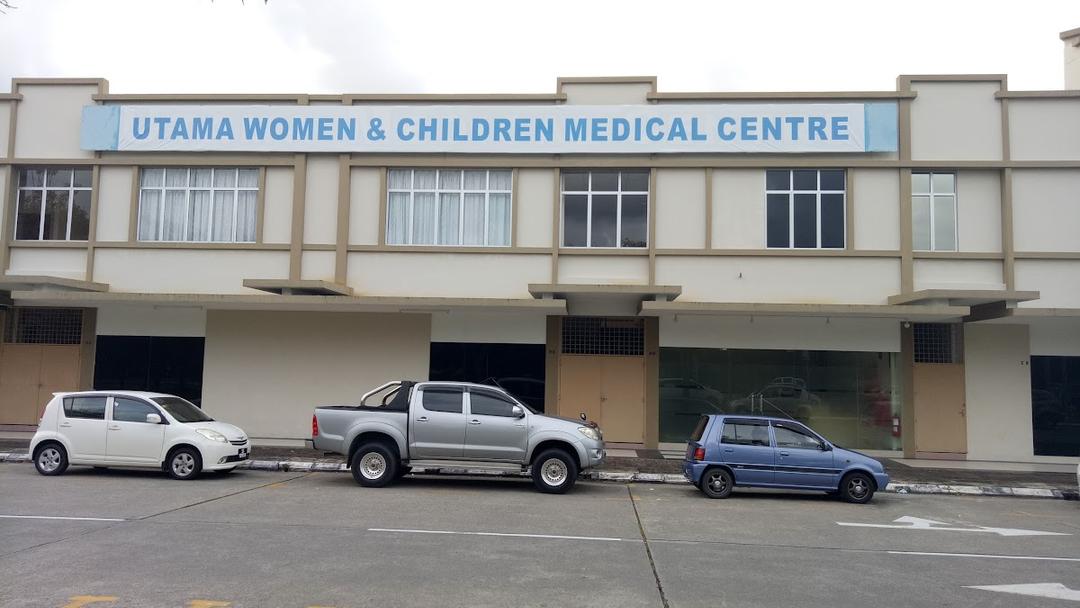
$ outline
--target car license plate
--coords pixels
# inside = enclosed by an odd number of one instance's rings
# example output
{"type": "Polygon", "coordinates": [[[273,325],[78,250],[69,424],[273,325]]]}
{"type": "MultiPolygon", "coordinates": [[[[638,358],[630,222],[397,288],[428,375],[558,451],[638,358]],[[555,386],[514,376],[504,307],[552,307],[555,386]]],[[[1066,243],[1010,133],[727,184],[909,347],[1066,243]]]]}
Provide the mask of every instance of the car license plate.
{"type": "Polygon", "coordinates": [[[242,448],[238,450],[238,458],[241,460],[247,459],[248,455],[248,448],[242,448]]]}

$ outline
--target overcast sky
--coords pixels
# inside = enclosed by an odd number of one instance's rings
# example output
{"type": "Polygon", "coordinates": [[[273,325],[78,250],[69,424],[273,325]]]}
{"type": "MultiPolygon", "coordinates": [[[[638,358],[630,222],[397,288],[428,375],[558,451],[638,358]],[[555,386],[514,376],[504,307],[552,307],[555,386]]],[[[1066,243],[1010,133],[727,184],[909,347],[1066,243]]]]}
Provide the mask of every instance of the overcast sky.
{"type": "Polygon", "coordinates": [[[1010,89],[1060,89],[1063,85],[1063,45],[1057,33],[1080,26],[1080,0],[1004,2],[946,0],[852,1],[628,1],[570,0],[515,1],[313,0],[154,0],[9,0],[18,6],[0,17],[0,91],[12,77],[82,76],[108,78],[113,93],[199,92],[366,93],[553,92],[557,76],[604,75],[657,75],[662,91],[893,90],[898,73],[1008,73],[1010,89]]]}

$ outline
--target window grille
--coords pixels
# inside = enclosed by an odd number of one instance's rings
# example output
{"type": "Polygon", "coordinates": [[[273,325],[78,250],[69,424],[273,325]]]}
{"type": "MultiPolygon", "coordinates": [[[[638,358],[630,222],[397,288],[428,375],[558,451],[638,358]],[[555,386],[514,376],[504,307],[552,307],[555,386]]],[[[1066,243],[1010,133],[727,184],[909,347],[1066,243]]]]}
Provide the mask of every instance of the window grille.
{"type": "Polygon", "coordinates": [[[612,319],[592,317],[568,317],[563,319],[562,332],[562,354],[640,356],[644,354],[644,326],[641,319],[612,319]]]}
{"type": "Polygon", "coordinates": [[[77,309],[27,308],[15,308],[9,316],[6,331],[6,341],[10,343],[31,344],[72,345],[81,343],[82,323],[82,311],[77,309]]]}
{"type": "Polygon", "coordinates": [[[914,363],[962,363],[962,329],[960,324],[914,324],[913,330],[914,346],[914,363]]]}

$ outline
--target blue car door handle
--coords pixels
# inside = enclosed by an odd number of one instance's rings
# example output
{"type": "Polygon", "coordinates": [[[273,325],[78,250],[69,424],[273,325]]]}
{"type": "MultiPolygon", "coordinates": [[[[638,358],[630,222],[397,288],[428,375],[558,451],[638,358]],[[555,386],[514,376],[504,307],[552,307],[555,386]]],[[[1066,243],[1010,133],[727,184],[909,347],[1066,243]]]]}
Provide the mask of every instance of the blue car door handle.
{"type": "Polygon", "coordinates": [[[724,452],[729,453],[734,452],[734,448],[726,448],[725,447],[724,452]]]}
{"type": "Polygon", "coordinates": [[[779,451],[780,456],[789,456],[789,453],[785,451],[781,451],[780,453],[779,451]]]}

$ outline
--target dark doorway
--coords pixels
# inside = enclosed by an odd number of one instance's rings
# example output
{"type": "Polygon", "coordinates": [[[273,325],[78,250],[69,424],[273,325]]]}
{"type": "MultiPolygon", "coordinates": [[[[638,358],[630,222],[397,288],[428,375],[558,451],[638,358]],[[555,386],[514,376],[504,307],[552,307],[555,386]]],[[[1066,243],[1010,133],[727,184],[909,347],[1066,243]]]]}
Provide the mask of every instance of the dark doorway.
{"type": "Polygon", "coordinates": [[[204,338],[198,337],[110,336],[98,336],[95,359],[94,388],[100,390],[134,390],[153,391],[177,395],[200,405],[203,373],[204,338]]]}
{"type": "Polygon", "coordinates": [[[431,351],[429,376],[432,381],[457,381],[496,384],[509,392],[523,403],[539,411],[544,411],[545,346],[540,344],[431,343],[431,351]]]}

